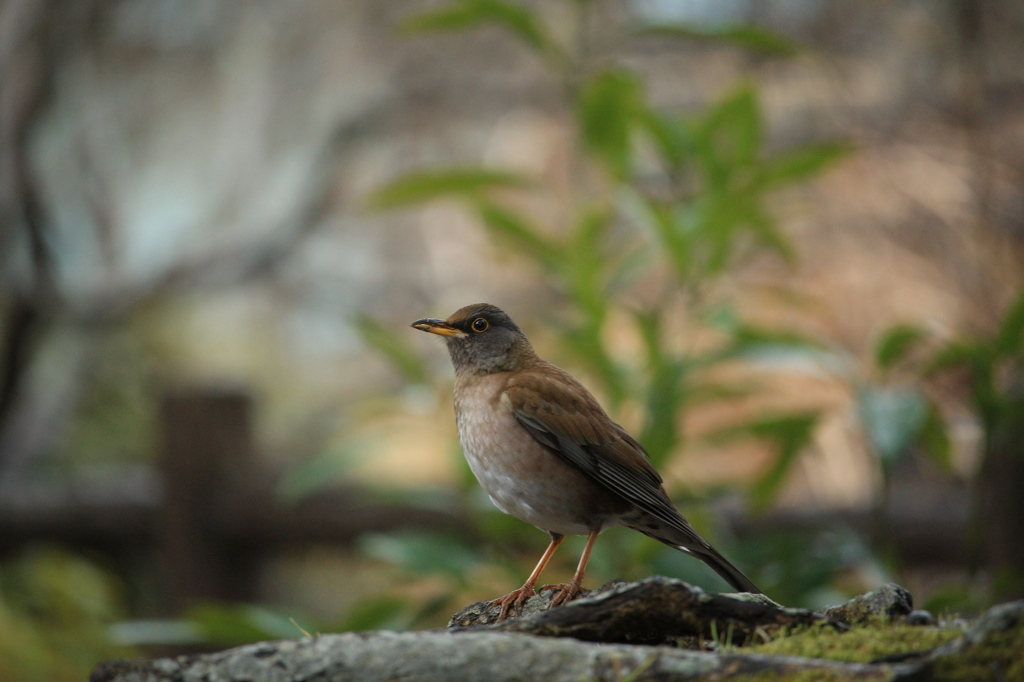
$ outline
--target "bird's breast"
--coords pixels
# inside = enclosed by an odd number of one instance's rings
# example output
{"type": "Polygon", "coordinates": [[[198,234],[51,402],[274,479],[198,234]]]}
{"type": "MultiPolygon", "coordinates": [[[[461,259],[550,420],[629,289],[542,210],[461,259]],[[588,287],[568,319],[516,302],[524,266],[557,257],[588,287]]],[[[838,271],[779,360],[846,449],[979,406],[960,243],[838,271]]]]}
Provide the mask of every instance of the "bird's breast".
{"type": "Polygon", "coordinates": [[[455,412],[460,439],[467,460],[474,474],[495,505],[504,512],[545,530],[566,535],[585,535],[592,530],[612,524],[628,505],[618,496],[599,485],[590,476],[535,440],[516,418],[513,407],[505,391],[509,375],[502,373],[471,377],[456,384],[455,412]]]}

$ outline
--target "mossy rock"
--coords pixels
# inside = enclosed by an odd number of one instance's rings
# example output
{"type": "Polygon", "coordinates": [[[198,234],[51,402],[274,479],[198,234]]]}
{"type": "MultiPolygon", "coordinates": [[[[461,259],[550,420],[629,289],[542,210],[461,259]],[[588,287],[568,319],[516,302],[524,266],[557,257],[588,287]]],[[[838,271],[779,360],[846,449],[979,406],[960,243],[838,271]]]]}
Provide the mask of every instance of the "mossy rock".
{"type": "MultiPolygon", "coordinates": [[[[925,680],[937,682],[986,682],[991,680],[1024,681],[1024,600],[993,607],[967,629],[951,626],[916,626],[878,616],[868,618],[845,632],[819,626],[814,626],[782,634],[767,642],[745,647],[722,647],[723,651],[890,666],[888,680],[925,680]]],[[[730,678],[746,682],[777,680],[848,680],[847,671],[807,670],[781,676],[768,672],[730,678]]]]}
{"type": "Polygon", "coordinates": [[[963,631],[950,627],[916,626],[890,622],[876,617],[844,632],[827,627],[815,626],[793,633],[774,638],[770,641],[741,649],[748,652],[772,655],[817,658],[849,662],[895,662],[923,658],[940,647],[962,637],[963,631]]]}
{"type": "Polygon", "coordinates": [[[250,645],[214,654],[141,662],[112,662],[96,667],[92,682],[159,682],[206,679],[281,682],[316,679],[331,682],[468,680],[577,682],[583,680],[671,682],[689,680],[795,681],[882,680],[886,682],[984,680],[1024,681],[1024,600],[993,607],[969,626],[961,620],[938,625],[911,625],[916,619],[891,615],[886,605],[900,600],[859,599],[876,605],[875,612],[848,626],[819,614],[784,608],[759,599],[707,593],[676,581],[658,578],[612,586],[605,592],[569,605],[500,623],[414,633],[375,632],[347,633],[250,645]],[[746,645],[740,647],[735,629],[717,625],[747,623],[746,645]],[[610,636],[620,642],[601,641],[597,636],[610,636]],[[637,644],[637,638],[658,644],[637,644]]]}
{"type": "Polygon", "coordinates": [[[930,664],[930,668],[934,681],[979,682],[993,680],[1024,681],[1024,600],[1004,604],[994,607],[980,617],[962,639],[937,652],[930,664]]]}
{"type": "Polygon", "coordinates": [[[853,598],[841,605],[827,608],[823,612],[826,616],[844,623],[853,625],[864,622],[882,615],[892,618],[896,618],[909,615],[913,608],[913,601],[911,595],[906,589],[895,583],[890,582],[876,589],[853,598]]]}

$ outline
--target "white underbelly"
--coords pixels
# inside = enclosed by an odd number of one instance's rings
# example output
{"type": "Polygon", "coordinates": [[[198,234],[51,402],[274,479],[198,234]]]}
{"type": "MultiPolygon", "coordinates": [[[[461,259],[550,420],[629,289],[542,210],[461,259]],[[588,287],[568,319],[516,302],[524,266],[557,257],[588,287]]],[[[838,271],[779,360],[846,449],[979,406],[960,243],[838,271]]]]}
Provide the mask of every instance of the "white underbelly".
{"type": "Polygon", "coordinates": [[[580,516],[586,503],[579,497],[588,495],[591,484],[584,473],[569,465],[537,442],[518,422],[507,404],[491,404],[477,403],[477,409],[456,409],[458,429],[463,450],[470,467],[482,487],[500,510],[544,530],[565,535],[587,535],[594,525],[609,525],[591,518],[585,520],[580,516]]]}

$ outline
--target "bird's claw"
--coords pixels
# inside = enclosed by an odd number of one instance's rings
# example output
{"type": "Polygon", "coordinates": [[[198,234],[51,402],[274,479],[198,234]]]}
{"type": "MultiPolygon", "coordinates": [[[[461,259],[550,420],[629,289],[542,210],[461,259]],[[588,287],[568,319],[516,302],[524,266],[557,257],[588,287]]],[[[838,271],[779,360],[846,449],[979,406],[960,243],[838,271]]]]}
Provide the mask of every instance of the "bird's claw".
{"type": "Polygon", "coordinates": [[[574,582],[566,583],[545,585],[539,590],[542,592],[549,590],[554,590],[558,592],[553,596],[549,609],[565,604],[574,599],[578,596],[581,588],[581,584],[574,582]]]}
{"type": "Polygon", "coordinates": [[[536,595],[533,585],[524,585],[523,587],[513,591],[501,598],[493,600],[490,604],[492,606],[501,606],[501,610],[496,622],[500,622],[506,620],[509,615],[519,616],[521,612],[522,606],[528,598],[536,595]]]}

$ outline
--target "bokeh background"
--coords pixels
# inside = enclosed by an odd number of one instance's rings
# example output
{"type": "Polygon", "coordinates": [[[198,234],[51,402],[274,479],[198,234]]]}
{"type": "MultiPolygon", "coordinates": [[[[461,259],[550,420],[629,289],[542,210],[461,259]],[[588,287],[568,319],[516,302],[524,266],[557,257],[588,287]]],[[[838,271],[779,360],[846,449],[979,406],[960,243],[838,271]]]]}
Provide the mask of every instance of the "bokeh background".
{"type": "MultiPolygon", "coordinates": [[[[457,608],[517,588],[546,544],[546,534],[493,510],[461,459],[451,405],[451,371],[443,345],[407,325],[478,301],[497,303],[520,323],[542,355],[578,375],[649,451],[686,516],[770,595],[788,605],[818,607],[895,579],[935,613],[968,613],[1024,592],[1024,298],[1020,298],[1024,226],[1024,6],[1015,0],[763,0],[360,1],[356,0],[7,0],[0,5],[0,679],[79,680],[102,658],[177,653],[332,630],[440,627],[457,608]]],[[[727,586],[701,564],[636,533],[612,529],[597,544],[586,583],[663,573],[718,591],[727,586]]],[[[543,578],[553,583],[571,576],[582,543],[567,542],[543,578]]]]}

